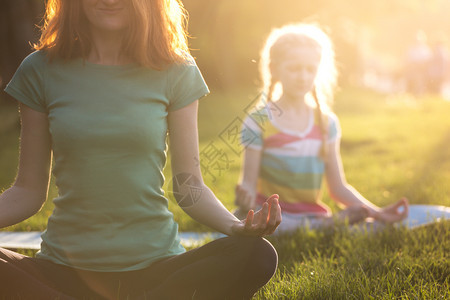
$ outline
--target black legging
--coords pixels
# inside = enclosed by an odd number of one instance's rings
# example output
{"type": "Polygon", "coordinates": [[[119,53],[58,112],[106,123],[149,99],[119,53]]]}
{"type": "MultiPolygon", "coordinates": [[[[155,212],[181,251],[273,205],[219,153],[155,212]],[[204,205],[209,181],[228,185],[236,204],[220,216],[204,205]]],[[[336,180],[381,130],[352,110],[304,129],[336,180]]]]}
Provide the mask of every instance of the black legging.
{"type": "Polygon", "coordinates": [[[205,245],[182,254],[163,259],[144,269],[134,271],[118,272],[100,272],[86,271],[56,264],[46,260],[24,256],[11,251],[0,248],[0,299],[126,299],[168,299],[172,300],[185,299],[250,299],[255,292],[268,282],[275,272],[277,264],[277,253],[271,244],[263,238],[243,237],[227,237],[210,242],[205,245]]]}

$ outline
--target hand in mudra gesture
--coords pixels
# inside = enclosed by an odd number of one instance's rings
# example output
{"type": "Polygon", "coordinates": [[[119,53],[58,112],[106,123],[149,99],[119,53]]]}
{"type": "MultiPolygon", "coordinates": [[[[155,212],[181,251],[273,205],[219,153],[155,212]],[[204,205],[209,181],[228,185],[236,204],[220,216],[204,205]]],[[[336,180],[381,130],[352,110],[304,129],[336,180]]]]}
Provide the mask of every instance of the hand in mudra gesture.
{"type": "Polygon", "coordinates": [[[398,202],[381,208],[377,211],[368,216],[373,218],[384,223],[394,223],[400,221],[404,219],[408,216],[409,210],[409,203],[407,198],[401,198],[398,202]]]}
{"type": "Polygon", "coordinates": [[[274,194],[268,198],[266,202],[262,205],[261,209],[255,212],[251,210],[247,213],[247,217],[238,224],[232,227],[232,232],[238,235],[253,236],[262,236],[272,234],[276,229],[281,222],[281,210],[280,206],[278,202],[278,195],[274,194]]]}

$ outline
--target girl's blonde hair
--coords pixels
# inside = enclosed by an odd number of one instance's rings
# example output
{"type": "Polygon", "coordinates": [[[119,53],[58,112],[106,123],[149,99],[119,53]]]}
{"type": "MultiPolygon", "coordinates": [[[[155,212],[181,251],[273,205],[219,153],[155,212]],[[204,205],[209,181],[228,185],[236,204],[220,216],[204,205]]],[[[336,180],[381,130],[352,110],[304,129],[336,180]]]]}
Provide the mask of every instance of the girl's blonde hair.
{"type": "Polygon", "coordinates": [[[260,72],[263,85],[262,90],[262,102],[271,101],[279,95],[280,89],[277,81],[272,76],[274,67],[282,61],[289,49],[300,47],[309,47],[316,50],[320,56],[320,60],[312,91],[306,95],[306,101],[312,106],[317,106],[319,126],[322,132],[323,144],[321,155],[324,159],[326,152],[327,127],[323,117],[323,112],[331,110],[331,105],[333,101],[334,92],[337,82],[337,71],[335,61],[335,54],[332,42],[329,36],[317,24],[311,24],[301,23],[286,25],[280,28],[273,29],[266,41],[261,53],[260,68],[260,72]]]}
{"type": "MultiPolygon", "coordinates": [[[[137,63],[144,66],[161,70],[165,65],[176,62],[184,62],[189,52],[186,29],[187,21],[187,14],[180,0],[129,0],[131,4],[131,11],[130,24],[127,33],[124,37],[122,48],[123,52],[137,63]]],[[[81,0],[47,0],[45,21],[41,29],[42,33],[38,44],[33,46],[37,50],[46,50],[51,59],[55,58],[70,59],[78,57],[86,58],[91,48],[91,41],[88,28],[88,22],[82,10],[81,0]]]]}
{"type": "Polygon", "coordinates": [[[312,98],[315,91],[319,102],[323,109],[329,109],[333,101],[334,90],[337,82],[337,71],[335,61],[335,55],[333,45],[329,37],[318,25],[314,24],[299,23],[295,24],[286,25],[280,28],[273,29],[269,35],[261,52],[260,67],[260,72],[263,85],[262,92],[268,100],[272,100],[277,92],[277,84],[272,77],[272,71],[275,65],[282,61],[286,52],[290,49],[298,47],[310,47],[317,50],[321,57],[314,84],[314,90],[310,92],[312,98]]]}

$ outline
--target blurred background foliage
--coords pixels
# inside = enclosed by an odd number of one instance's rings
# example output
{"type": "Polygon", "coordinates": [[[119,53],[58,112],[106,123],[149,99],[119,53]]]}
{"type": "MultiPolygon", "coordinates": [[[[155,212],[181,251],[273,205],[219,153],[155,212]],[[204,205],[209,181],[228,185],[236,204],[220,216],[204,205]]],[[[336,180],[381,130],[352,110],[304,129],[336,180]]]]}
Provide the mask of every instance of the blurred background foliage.
{"type": "Polygon", "coordinates": [[[230,88],[239,85],[258,85],[257,64],[260,50],[271,29],[288,23],[305,21],[318,23],[324,27],[334,40],[341,76],[341,83],[357,83],[366,68],[376,68],[378,72],[401,73],[403,68],[406,50],[414,41],[417,30],[423,30],[429,38],[429,43],[438,37],[447,36],[450,32],[450,20],[447,16],[450,6],[450,0],[319,0],[314,1],[304,0],[248,0],[240,1],[218,0],[211,1],[185,0],[185,5],[190,14],[189,30],[192,36],[191,47],[208,82],[214,88],[230,88]]]}

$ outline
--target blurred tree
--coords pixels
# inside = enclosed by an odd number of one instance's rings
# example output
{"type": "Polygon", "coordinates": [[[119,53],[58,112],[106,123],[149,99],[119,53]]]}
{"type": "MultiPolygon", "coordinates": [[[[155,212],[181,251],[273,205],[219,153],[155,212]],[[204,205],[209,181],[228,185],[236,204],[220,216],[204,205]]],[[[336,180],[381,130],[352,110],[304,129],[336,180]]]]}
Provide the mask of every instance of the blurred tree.
{"type": "Polygon", "coordinates": [[[31,43],[35,42],[38,38],[38,31],[35,24],[39,23],[43,8],[43,1],[39,0],[0,0],[0,82],[1,90],[0,105],[10,103],[15,104],[11,101],[6,101],[7,95],[2,91],[9,81],[22,60],[32,51],[31,43]]]}

